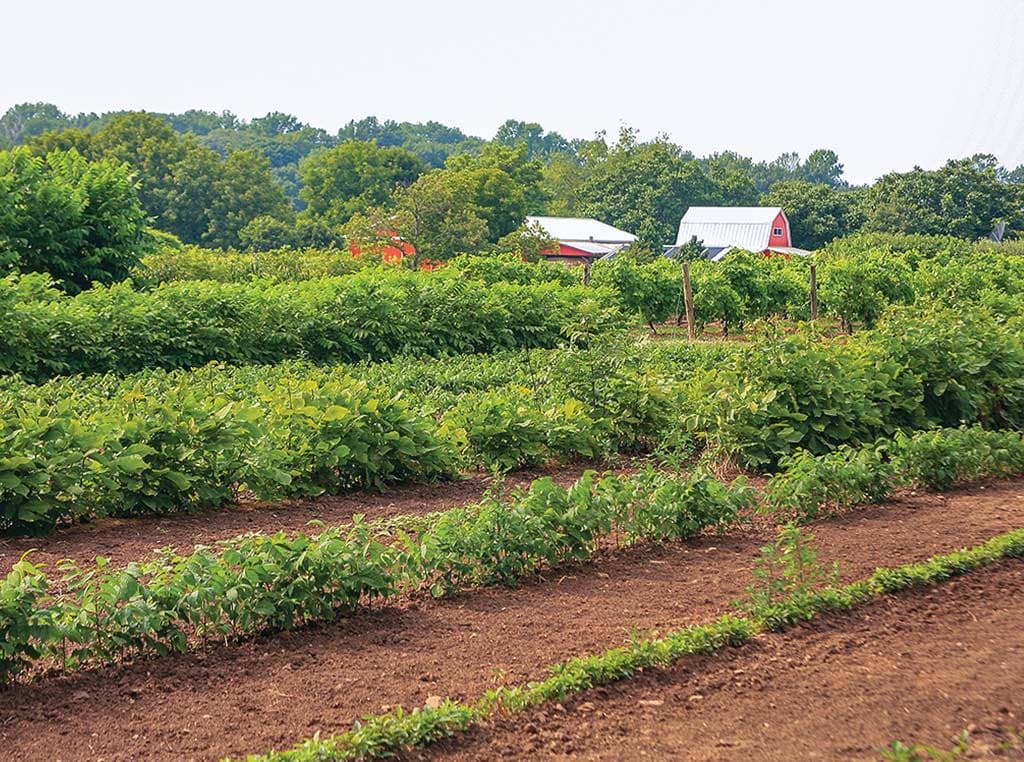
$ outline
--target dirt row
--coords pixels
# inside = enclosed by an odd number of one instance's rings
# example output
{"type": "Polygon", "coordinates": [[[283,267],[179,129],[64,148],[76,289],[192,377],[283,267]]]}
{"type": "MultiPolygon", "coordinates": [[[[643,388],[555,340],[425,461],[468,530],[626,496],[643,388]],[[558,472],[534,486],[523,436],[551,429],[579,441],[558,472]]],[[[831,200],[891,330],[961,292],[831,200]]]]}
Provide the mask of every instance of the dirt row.
{"type": "Polygon", "coordinates": [[[965,729],[973,739],[971,758],[1024,758],[1021,747],[1007,749],[1006,736],[1024,728],[1024,666],[1024,563],[1016,560],[932,588],[881,600],[845,615],[826,617],[788,633],[763,637],[753,643],[714,656],[683,659],[668,671],[646,674],[618,684],[589,691],[561,704],[502,718],[489,727],[475,729],[426,751],[407,754],[409,760],[542,759],[606,760],[641,759],[731,760],[880,760],[879,750],[896,740],[949,751],[965,729]]]}
{"type": "MultiPolygon", "coordinates": [[[[627,642],[634,629],[656,632],[705,621],[727,611],[749,582],[751,565],[772,533],[755,527],[687,542],[623,551],[526,581],[518,589],[484,588],[446,601],[414,600],[397,607],[370,611],[330,625],[207,648],[205,652],[146,660],[116,668],[45,678],[0,693],[0,746],[11,759],[42,760],[212,759],[290,746],[318,731],[325,735],[343,731],[360,717],[399,705],[414,707],[437,695],[471,700],[493,685],[543,678],[546,665],[627,642]]],[[[1024,480],[983,485],[944,495],[910,496],[815,525],[822,561],[839,560],[844,580],[865,576],[878,566],[920,560],[1024,526],[1024,480]]],[[[986,609],[1012,608],[1016,588],[1010,588],[1004,600],[986,602],[986,609]]]]}
{"type": "MultiPolygon", "coordinates": [[[[322,521],[329,525],[343,523],[356,514],[379,518],[434,512],[478,501],[493,483],[489,476],[468,473],[463,479],[452,482],[400,485],[383,493],[359,492],[343,495],[275,502],[243,501],[220,510],[118,519],[110,518],[59,529],[50,535],[0,538],[0,573],[5,573],[31,548],[33,562],[52,565],[63,559],[71,559],[81,564],[92,561],[96,556],[105,556],[117,565],[144,558],[155,549],[170,546],[184,551],[196,544],[207,544],[248,532],[310,531],[309,521],[322,521]]],[[[520,471],[507,476],[504,485],[507,490],[527,486],[538,477],[550,476],[560,484],[570,484],[589,469],[630,473],[640,466],[641,460],[622,459],[614,462],[581,462],[520,471]]]]}

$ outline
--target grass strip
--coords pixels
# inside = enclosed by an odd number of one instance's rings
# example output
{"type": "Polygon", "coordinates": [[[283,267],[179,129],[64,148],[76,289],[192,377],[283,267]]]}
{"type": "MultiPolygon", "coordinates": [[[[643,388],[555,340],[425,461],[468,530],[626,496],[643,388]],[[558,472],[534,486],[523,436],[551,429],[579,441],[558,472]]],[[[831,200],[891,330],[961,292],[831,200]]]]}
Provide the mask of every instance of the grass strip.
{"type": "Polygon", "coordinates": [[[553,675],[544,681],[495,689],[470,705],[448,699],[437,706],[408,711],[401,708],[357,722],[350,731],[323,739],[317,735],[290,750],[249,756],[248,762],[316,762],[377,758],[391,755],[403,749],[425,745],[468,728],[500,712],[518,712],[550,700],[559,700],[597,686],[624,680],[645,669],[668,667],[684,656],[716,652],[727,645],[740,646],[759,633],[783,630],[826,613],[846,611],[882,596],[940,582],[977,570],[1000,559],[1024,557],[1024,528],[994,537],[983,544],[915,563],[877,569],[871,576],[846,586],[833,587],[793,596],[782,602],[766,606],[745,617],[724,616],[709,624],[681,628],[659,638],[639,639],[628,645],[608,650],[602,654],[577,657],[550,668],[553,675]]]}

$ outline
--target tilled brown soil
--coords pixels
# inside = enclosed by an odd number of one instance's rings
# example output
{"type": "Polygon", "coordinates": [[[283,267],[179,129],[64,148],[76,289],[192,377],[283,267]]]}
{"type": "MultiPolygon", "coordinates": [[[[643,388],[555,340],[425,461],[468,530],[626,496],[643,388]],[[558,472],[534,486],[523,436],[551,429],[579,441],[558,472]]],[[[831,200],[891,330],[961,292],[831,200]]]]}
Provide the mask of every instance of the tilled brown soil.
{"type": "Polygon", "coordinates": [[[964,729],[974,735],[972,758],[1024,758],[1012,732],[1024,724],[1024,607],[1024,563],[1015,559],[929,589],[883,599],[848,614],[828,616],[790,632],[762,637],[743,647],[709,657],[685,659],[667,671],[646,674],[618,684],[591,690],[567,702],[508,717],[407,758],[464,760],[503,759],[856,760],[880,760],[878,749],[898,740],[949,751],[964,729]]]}
{"type": "MultiPolygon", "coordinates": [[[[248,532],[310,531],[309,522],[316,520],[331,524],[343,523],[358,513],[373,519],[438,511],[479,500],[491,484],[490,477],[476,474],[455,482],[399,485],[384,493],[361,492],[344,495],[278,502],[243,501],[219,510],[122,519],[110,518],[60,529],[47,536],[0,538],[0,573],[5,573],[30,548],[33,563],[53,564],[62,559],[73,559],[81,564],[92,561],[96,556],[105,556],[117,565],[144,558],[154,549],[169,546],[186,551],[196,544],[206,544],[248,532]]],[[[521,471],[507,475],[505,489],[528,486],[530,482],[543,476],[551,476],[560,484],[570,484],[588,469],[603,470],[607,468],[623,474],[635,470],[638,462],[625,459],[615,466],[594,462],[582,462],[521,471]]]]}
{"type": "MultiPolygon", "coordinates": [[[[515,683],[544,676],[546,665],[623,643],[635,629],[657,631],[705,621],[724,612],[748,583],[751,565],[771,533],[750,529],[690,542],[618,552],[580,566],[553,571],[516,589],[485,589],[444,601],[418,600],[399,607],[364,613],[332,625],[209,648],[205,653],[146,660],[122,667],[39,679],[0,694],[0,748],[13,759],[39,760],[208,759],[290,746],[317,731],[328,735],[348,728],[356,718],[396,705],[419,706],[431,695],[471,699],[498,683],[515,683]]],[[[823,561],[840,560],[845,580],[864,576],[878,566],[911,561],[979,542],[1024,524],[1024,480],[981,486],[942,496],[913,496],[818,524],[815,528],[823,561]]]]}

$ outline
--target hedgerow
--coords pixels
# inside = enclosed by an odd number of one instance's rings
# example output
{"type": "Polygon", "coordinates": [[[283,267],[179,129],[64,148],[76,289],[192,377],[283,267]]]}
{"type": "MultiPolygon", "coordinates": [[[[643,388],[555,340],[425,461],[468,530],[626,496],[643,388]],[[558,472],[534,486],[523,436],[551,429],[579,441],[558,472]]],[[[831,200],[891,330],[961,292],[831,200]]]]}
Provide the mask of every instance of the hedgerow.
{"type": "Polygon", "coordinates": [[[343,277],[281,283],[255,281],[243,283],[185,282],[165,284],[148,291],[138,291],[128,282],[109,287],[97,287],[71,298],[48,287],[44,275],[8,276],[0,280],[0,373],[18,373],[35,381],[63,374],[114,372],[124,374],[148,368],[190,368],[216,361],[238,364],[268,364],[295,357],[321,363],[387,359],[401,354],[434,355],[557,346],[589,308],[600,313],[593,330],[606,331],[622,325],[604,290],[547,283],[524,285],[467,280],[455,272],[434,274],[378,267],[343,277]]]}
{"type": "MultiPolygon", "coordinates": [[[[271,257],[275,265],[235,263],[239,255],[201,255],[212,277],[228,278],[217,268],[237,269],[242,282],[176,281],[139,291],[129,282],[69,297],[47,286],[46,276],[30,275],[0,278],[0,317],[6,330],[0,337],[0,373],[20,373],[37,381],[62,374],[115,372],[123,374],[150,367],[185,368],[220,360],[234,364],[266,364],[293,357],[328,363],[386,359],[406,352],[418,356],[555,346],[567,335],[593,335],[621,325],[623,316],[655,323],[683,312],[681,266],[664,258],[645,265],[625,257],[595,265],[591,287],[579,286],[580,274],[550,263],[523,263],[512,257],[464,257],[437,272],[415,272],[391,266],[369,266],[348,275],[276,282],[288,268],[306,268],[303,257],[282,252],[251,257],[271,257]],[[249,271],[268,274],[268,279],[252,280],[249,271]]],[[[1023,311],[1024,259],[996,250],[972,256],[837,247],[816,256],[822,314],[838,317],[846,328],[873,326],[893,304],[913,303],[923,306],[980,303],[987,312],[1012,320],[1023,311]]],[[[733,252],[722,263],[694,262],[691,269],[697,326],[718,321],[725,329],[763,319],[809,317],[808,259],[733,252]]]]}
{"type": "Polygon", "coordinates": [[[349,274],[374,264],[369,258],[362,260],[353,257],[347,249],[294,249],[286,248],[263,251],[240,252],[232,250],[224,251],[193,246],[183,246],[179,248],[168,248],[142,257],[139,266],[132,271],[132,279],[139,287],[150,288],[177,281],[215,281],[223,283],[242,282],[253,280],[272,282],[301,281],[349,274]]]}

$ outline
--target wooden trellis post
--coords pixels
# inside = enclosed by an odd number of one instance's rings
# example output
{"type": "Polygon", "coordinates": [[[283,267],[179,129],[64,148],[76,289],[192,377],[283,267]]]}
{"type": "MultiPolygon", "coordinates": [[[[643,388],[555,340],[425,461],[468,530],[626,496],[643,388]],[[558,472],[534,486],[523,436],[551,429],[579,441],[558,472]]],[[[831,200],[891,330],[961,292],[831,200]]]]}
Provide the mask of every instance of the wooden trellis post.
{"type": "Polygon", "coordinates": [[[810,317],[812,321],[816,321],[818,318],[818,299],[816,273],[816,265],[812,264],[810,267],[810,317]]]}
{"type": "Polygon", "coordinates": [[[694,341],[696,337],[695,326],[695,321],[693,299],[691,284],[689,262],[684,262],[682,266],[683,274],[683,286],[685,305],[688,337],[690,341],[694,341]]]}

